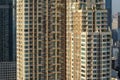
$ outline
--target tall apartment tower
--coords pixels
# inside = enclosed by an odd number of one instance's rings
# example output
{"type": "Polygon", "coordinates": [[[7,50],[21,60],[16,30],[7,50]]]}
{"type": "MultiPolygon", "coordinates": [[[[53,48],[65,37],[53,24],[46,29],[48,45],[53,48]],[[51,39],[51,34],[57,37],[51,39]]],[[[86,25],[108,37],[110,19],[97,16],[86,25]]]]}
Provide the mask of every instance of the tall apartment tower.
{"type": "Polygon", "coordinates": [[[66,0],[17,0],[17,43],[17,80],[66,80],[65,77],[65,71],[66,71],[65,67],[66,60],[65,62],[66,50],[66,26],[66,5],[66,0]]]}
{"type": "Polygon", "coordinates": [[[9,61],[14,61],[15,59],[15,42],[14,44],[15,36],[15,26],[14,21],[15,17],[13,16],[14,14],[15,8],[14,3],[13,5],[14,0],[0,0],[0,62],[9,61]]]}
{"type": "MultiPolygon", "coordinates": [[[[68,73],[65,74],[68,75],[72,78],[66,80],[110,80],[111,76],[111,33],[110,29],[107,28],[108,25],[107,20],[107,11],[105,8],[104,4],[104,0],[79,0],[81,1],[77,1],[73,13],[72,18],[73,22],[72,26],[73,24],[73,55],[72,53],[73,58],[69,60],[67,61],[69,62],[71,60],[72,70],[72,74],[68,73]],[[78,3],[78,7],[77,5],[78,3]]],[[[70,70],[68,68],[67,72],[70,70]]],[[[67,57],[69,57],[68,55],[67,57]]]]}

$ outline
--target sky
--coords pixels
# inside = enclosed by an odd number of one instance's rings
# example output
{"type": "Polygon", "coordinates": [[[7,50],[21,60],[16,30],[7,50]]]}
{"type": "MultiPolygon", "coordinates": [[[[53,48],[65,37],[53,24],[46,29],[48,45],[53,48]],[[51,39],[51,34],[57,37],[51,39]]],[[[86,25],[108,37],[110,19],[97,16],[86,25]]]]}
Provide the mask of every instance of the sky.
{"type": "Polygon", "coordinates": [[[112,0],[112,5],[113,3],[112,7],[113,13],[114,14],[118,12],[120,12],[120,0],[112,0]]]}

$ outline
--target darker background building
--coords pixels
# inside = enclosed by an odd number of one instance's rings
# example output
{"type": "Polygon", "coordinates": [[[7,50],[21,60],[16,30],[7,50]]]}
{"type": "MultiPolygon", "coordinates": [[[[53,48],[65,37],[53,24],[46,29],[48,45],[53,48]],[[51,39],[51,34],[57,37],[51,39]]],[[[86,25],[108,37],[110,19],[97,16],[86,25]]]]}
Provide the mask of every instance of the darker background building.
{"type": "Polygon", "coordinates": [[[16,15],[15,0],[0,0],[0,80],[16,80],[16,17],[15,19],[16,15]]]}
{"type": "Polygon", "coordinates": [[[118,27],[120,30],[120,12],[118,12],[118,27]]]}
{"type": "Polygon", "coordinates": [[[15,51],[16,53],[15,46],[16,43],[15,38],[15,32],[16,34],[15,29],[15,3],[14,1],[16,0],[0,0],[0,62],[7,61],[15,61],[15,51]]]}
{"type": "Polygon", "coordinates": [[[106,1],[105,4],[106,8],[108,12],[107,16],[108,14],[108,25],[112,31],[112,0],[104,0],[106,1]]]}

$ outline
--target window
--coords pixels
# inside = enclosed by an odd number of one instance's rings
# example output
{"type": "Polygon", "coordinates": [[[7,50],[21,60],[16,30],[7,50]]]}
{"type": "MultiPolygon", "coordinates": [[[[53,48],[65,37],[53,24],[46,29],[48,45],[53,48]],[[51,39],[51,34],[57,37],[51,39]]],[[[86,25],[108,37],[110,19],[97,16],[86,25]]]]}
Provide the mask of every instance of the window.
{"type": "Polygon", "coordinates": [[[92,15],[93,14],[89,12],[88,15],[92,15]]]}
{"type": "Polygon", "coordinates": [[[40,40],[39,43],[39,48],[41,48],[41,44],[42,45],[40,40]]]}

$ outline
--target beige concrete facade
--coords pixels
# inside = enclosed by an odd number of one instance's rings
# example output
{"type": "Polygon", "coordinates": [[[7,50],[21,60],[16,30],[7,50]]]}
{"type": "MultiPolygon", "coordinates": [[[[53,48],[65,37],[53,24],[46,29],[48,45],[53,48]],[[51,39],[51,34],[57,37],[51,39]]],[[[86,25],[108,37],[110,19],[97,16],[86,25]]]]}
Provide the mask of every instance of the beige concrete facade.
{"type": "MultiPolygon", "coordinates": [[[[107,29],[107,12],[105,8],[104,9],[104,4],[103,0],[83,0],[79,1],[76,1],[76,4],[74,9],[72,12],[72,35],[72,40],[73,44],[71,45],[73,50],[71,56],[66,56],[72,58],[72,59],[67,60],[68,62],[70,61],[72,65],[72,67],[69,66],[70,71],[69,69],[67,72],[72,71],[72,73],[69,73],[69,76],[71,77],[67,77],[67,80],[110,80],[111,78],[111,33],[109,29],[107,29]]],[[[69,53],[66,54],[68,54],[70,55],[69,53]]],[[[68,65],[70,65],[69,63],[68,65]]]]}
{"type": "Polygon", "coordinates": [[[76,0],[17,0],[17,80],[110,80],[111,76],[111,33],[107,27],[107,12],[106,10],[103,6],[103,0],[80,0],[82,1],[76,0]]]}
{"type": "Polygon", "coordinates": [[[74,48],[73,50],[74,47],[73,42],[74,44],[73,39],[74,36],[73,31],[73,11],[77,10],[76,9],[76,1],[74,0],[66,0],[66,80],[74,80],[73,76],[74,74],[73,75],[74,60],[73,62],[74,58],[74,55],[73,57],[74,53],[74,48]]]}
{"type": "Polygon", "coordinates": [[[65,43],[66,45],[65,39],[66,41],[66,33],[65,35],[66,29],[66,16],[65,11],[66,13],[65,6],[65,0],[17,0],[17,80],[65,80],[65,70],[66,72],[65,65],[66,61],[65,60],[66,47],[65,43]]]}

